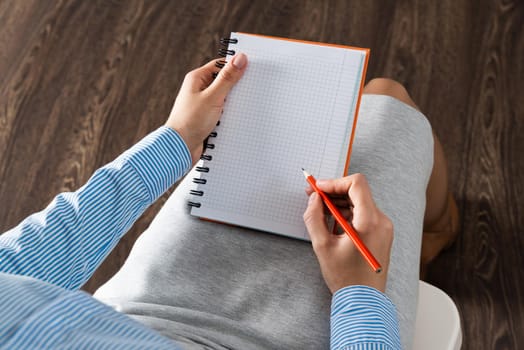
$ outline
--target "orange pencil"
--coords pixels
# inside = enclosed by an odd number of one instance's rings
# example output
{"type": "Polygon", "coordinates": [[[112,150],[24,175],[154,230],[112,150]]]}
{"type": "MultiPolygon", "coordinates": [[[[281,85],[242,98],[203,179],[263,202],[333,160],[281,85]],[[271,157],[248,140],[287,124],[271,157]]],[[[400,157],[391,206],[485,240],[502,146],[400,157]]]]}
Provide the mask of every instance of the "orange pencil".
{"type": "Polygon", "coordinates": [[[380,273],[382,269],[380,264],[375,258],[369,250],[364,244],[360,238],[358,234],[354,229],[345,219],[338,209],[332,202],[326,194],[316,186],[316,181],[314,177],[302,168],[305,177],[307,181],[311,186],[321,197],[331,213],[334,217],[338,224],[343,228],[346,233],[352,240],[357,248],[376,273],[380,273]]]}

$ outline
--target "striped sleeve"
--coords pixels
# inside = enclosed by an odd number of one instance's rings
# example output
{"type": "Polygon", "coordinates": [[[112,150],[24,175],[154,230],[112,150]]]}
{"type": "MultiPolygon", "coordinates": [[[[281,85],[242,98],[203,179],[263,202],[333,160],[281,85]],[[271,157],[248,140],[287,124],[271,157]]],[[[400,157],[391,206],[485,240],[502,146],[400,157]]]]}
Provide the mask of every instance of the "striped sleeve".
{"type": "Polygon", "coordinates": [[[84,186],[75,192],[62,193],[56,196],[46,209],[27,218],[14,228],[0,236],[0,272],[30,276],[69,289],[76,289],[84,284],[121,238],[144,211],[151,204],[191,167],[191,157],[188,149],[181,137],[173,130],[167,127],[161,127],[147,136],[112,162],[97,170],[84,186]]]}
{"type": "Polygon", "coordinates": [[[126,315],[115,310],[111,307],[102,303],[83,291],[71,291],[28,277],[4,274],[0,272],[0,305],[1,309],[0,318],[0,349],[64,349],[133,350],[151,349],[160,350],[174,350],[179,348],[174,342],[126,315]]]}
{"type": "Polygon", "coordinates": [[[341,289],[333,295],[331,314],[331,350],[346,350],[377,349],[391,350],[401,349],[398,320],[395,307],[388,297],[376,289],[366,286],[350,286],[341,289]]]}

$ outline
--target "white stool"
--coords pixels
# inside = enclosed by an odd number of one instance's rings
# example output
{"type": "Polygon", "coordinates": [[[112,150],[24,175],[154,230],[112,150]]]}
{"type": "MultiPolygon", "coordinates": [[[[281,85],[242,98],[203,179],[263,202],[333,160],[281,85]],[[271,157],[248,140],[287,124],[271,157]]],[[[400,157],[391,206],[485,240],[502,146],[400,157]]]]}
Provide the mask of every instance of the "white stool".
{"type": "Polygon", "coordinates": [[[452,299],[440,289],[425,282],[419,280],[419,294],[413,350],[460,350],[462,343],[462,336],[460,318],[458,311],[452,299]]]}

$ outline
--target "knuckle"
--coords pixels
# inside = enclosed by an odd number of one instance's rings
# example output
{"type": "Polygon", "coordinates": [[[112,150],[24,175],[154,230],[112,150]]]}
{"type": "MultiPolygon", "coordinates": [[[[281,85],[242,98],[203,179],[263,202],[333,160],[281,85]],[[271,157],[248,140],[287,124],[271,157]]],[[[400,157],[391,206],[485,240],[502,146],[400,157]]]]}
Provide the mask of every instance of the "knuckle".
{"type": "Polygon", "coordinates": [[[372,215],[369,219],[368,226],[371,230],[375,231],[380,227],[380,223],[379,216],[375,214],[376,215],[372,215]]]}
{"type": "Polygon", "coordinates": [[[196,73],[194,69],[193,71],[191,71],[187,73],[186,74],[184,78],[184,81],[186,81],[190,82],[194,80],[196,75],[196,73]]]}
{"type": "Polygon", "coordinates": [[[379,215],[377,215],[378,220],[377,221],[377,225],[375,228],[376,232],[378,232],[381,236],[384,241],[385,242],[389,242],[389,243],[393,240],[394,230],[394,226],[392,220],[384,214],[380,212],[379,211],[379,215]]]}
{"type": "Polygon", "coordinates": [[[384,230],[386,235],[389,240],[392,240],[394,235],[394,227],[393,223],[389,218],[384,215],[384,230]]]}
{"type": "Polygon", "coordinates": [[[356,173],[354,174],[353,175],[353,183],[357,185],[360,185],[367,184],[367,180],[365,176],[361,173],[356,173]]]}
{"type": "Polygon", "coordinates": [[[373,210],[374,211],[370,211],[367,215],[362,218],[362,227],[364,227],[366,232],[374,232],[378,231],[382,228],[381,223],[380,215],[377,211],[373,210]]]}
{"type": "Polygon", "coordinates": [[[393,222],[385,215],[383,215],[383,219],[384,223],[383,225],[385,230],[392,232],[394,228],[393,222]]]}
{"type": "Polygon", "coordinates": [[[235,81],[235,77],[233,73],[228,69],[223,69],[220,73],[220,74],[222,77],[222,79],[228,82],[233,82],[235,81]]]}

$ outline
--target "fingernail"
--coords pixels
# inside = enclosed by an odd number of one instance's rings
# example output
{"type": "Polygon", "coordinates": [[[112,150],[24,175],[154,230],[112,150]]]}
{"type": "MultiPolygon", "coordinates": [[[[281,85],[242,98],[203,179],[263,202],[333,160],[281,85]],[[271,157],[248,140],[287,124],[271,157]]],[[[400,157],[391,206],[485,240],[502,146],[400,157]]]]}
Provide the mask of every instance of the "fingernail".
{"type": "Polygon", "coordinates": [[[233,57],[232,63],[235,68],[240,69],[241,69],[246,65],[247,61],[247,56],[243,53],[239,53],[233,57]]]}
{"type": "Polygon", "coordinates": [[[312,203],[315,199],[317,194],[318,193],[314,192],[309,196],[309,203],[312,203]]]}
{"type": "Polygon", "coordinates": [[[326,181],[324,180],[317,180],[316,182],[317,186],[321,186],[325,185],[326,181]]]}

